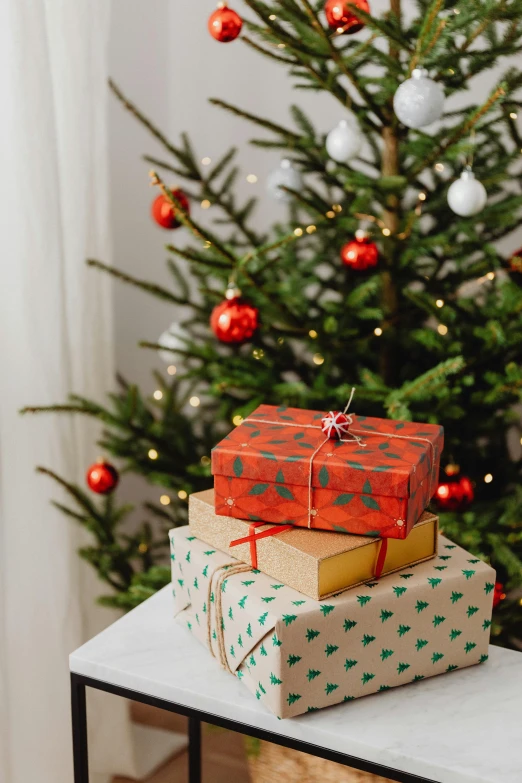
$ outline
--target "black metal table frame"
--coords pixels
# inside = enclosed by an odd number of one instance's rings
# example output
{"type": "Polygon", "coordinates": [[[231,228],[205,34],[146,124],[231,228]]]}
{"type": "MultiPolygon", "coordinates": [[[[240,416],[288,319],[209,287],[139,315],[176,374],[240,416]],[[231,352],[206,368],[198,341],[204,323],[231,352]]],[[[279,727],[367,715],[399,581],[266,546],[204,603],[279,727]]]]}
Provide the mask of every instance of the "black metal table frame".
{"type": "Polygon", "coordinates": [[[189,741],[189,783],[201,783],[201,722],[207,723],[270,742],[363,771],[373,773],[400,783],[441,783],[434,780],[418,776],[350,755],[320,747],[314,744],[277,734],[189,707],[71,672],[71,703],[74,763],[74,783],[89,783],[87,728],[86,687],[100,690],[131,700],[189,717],[189,725],[188,735],[189,741]]]}

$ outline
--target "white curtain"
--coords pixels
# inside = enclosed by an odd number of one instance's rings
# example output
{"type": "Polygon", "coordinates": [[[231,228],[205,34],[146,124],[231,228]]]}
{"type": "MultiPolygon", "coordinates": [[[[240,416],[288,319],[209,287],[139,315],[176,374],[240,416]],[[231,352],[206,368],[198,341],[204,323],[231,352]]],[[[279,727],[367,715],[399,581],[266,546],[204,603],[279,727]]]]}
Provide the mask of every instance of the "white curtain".
{"type": "MultiPolygon", "coordinates": [[[[85,258],[91,256],[110,261],[106,112],[107,46],[110,6],[109,0],[1,0],[0,11],[0,433],[0,783],[72,783],[69,707],[68,653],[112,618],[108,610],[94,609],[94,597],[103,588],[80,562],[75,549],[86,540],[48,501],[61,493],[48,478],[35,474],[35,464],[47,465],[69,479],[82,481],[86,467],[96,458],[93,424],[73,418],[45,415],[20,418],[18,408],[28,404],[47,404],[63,401],[70,390],[101,400],[113,379],[113,348],[110,286],[106,277],[85,267],[85,258]]],[[[91,704],[91,758],[96,780],[109,780],[111,773],[131,774],[130,727],[124,702],[109,696],[101,704],[91,704]]]]}

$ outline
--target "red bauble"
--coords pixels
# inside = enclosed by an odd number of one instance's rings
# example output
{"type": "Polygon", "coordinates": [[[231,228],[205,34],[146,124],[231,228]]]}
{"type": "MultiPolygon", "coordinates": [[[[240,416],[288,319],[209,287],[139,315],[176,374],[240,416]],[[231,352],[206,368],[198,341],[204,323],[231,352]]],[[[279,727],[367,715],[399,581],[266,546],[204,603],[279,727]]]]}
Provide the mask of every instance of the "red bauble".
{"type": "MultiPolygon", "coordinates": [[[[152,217],[158,225],[166,229],[177,229],[181,224],[177,218],[173,205],[162,192],[154,201],[151,208],[152,217]]],[[[190,205],[186,195],[179,189],[171,189],[173,194],[183,211],[189,214],[190,210],[190,205]]]]}
{"type": "Polygon", "coordinates": [[[323,417],[321,423],[322,431],[327,438],[339,440],[348,433],[350,421],[349,417],[344,413],[336,411],[330,411],[327,415],[323,417]]]}
{"type": "Polygon", "coordinates": [[[229,8],[224,3],[220,3],[216,11],[213,12],[208,21],[208,29],[213,38],[220,42],[231,42],[237,38],[241,31],[243,22],[241,18],[236,12],[229,8]]]}
{"type": "Polygon", "coordinates": [[[474,492],[471,480],[466,475],[448,475],[438,485],[435,495],[436,502],[440,509],[446,511],[463,511],[471,504],[474,498],[474,492]]]}
{"type": "Polygon", "coordinates": [[[369,5],[367,0],[327,0],[324,7],[327,22],[330,28],[342,34],[353,34],[361,30],[364,26],[364,22],[356,16],[350,6],[355,6],[368,13],[370,13],[369,5]]]}
{"type": "Polygon", "coordinates": [[[506,598],[506,594],[504,590],[504,585],[500,582],[495,582],[493,598],[493,608],[496,608],[500,602],[506,598]]]}
{"type": "Polygon", "coordinates": [[[364,270],[376,265],[378,261],[378,249],[374,242],[372,242],[364,231],[357,231],[355,235],[355,239],[347,243],[342,247],[340,255],[342,260],[345,265],[355,270],[364,270]]]}
{"type": "Polygon", "coordinates": [[[259,326],[258,309],[240,297],[239,294],[223,301],[213,309],[210,320],[211,328],[218,339],[223,342],[239,344],[251,338],[259,326]]]}
{"type": "Polygon", "coordinates": [[[512,272],[516,272],[521,273],[522,271],[522,248],[513,254],[509,260],[509,267],[512,272]]]}
{"type": "Polygon", "coordinates": [[[86,480],[89,487],[92,491],[98,494],[108,494],[116,488],[119,480],[119,475],[116,469],[110,463],[103,461],[100,461],[90,466],[86,475],[86,480]]]}

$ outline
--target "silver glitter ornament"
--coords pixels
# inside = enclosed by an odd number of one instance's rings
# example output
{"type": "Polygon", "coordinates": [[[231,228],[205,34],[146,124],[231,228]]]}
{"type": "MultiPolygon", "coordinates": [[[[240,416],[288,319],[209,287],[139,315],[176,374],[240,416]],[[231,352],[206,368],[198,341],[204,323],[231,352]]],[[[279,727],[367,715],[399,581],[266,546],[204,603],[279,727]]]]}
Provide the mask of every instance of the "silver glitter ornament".
{"type": "Polygon", "coordinates": [[[281,202],[286,203],[290,202],[293,198],[291,194],[282,189],[282,186],[299,192],[303,186],[303,180],[301,175],[297,168],[295,168],[289,159],[283,159],[277,168],[270,173],[267,179],[266,188],[271,197],[281,202]]]}
{"type": "Polygon", "coordinates": [[[444,92],[441,85],[429,78],[427,70],[423,68],[417,68],[412,71],[412,76],[401,84],[394,95],[394,111],[399,120],[407,127],[415,129],[427,126],[441,118],[444,105],[444,92]]]}

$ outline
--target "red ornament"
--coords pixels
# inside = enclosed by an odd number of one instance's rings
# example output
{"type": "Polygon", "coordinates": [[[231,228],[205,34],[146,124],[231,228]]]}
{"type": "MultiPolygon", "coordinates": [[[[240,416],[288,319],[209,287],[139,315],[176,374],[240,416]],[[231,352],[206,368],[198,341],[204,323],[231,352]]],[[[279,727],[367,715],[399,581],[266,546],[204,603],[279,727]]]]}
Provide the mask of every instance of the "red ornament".
{"type": "Polygon", "coordinates": [[[521,273],[522,271],[522,248],[513,254],[509,260],[509,266],[511,271],[521,273]]]}
{"type": "Polygon", "coordinates": [[[504,590],[504,585],[500,582],[496,581],[495,584],[493,598],[493,608],[496,608],[500,602],[506,598],[506,594],[504,590]]]}
{"type": "Polygon", "coordinates": [[[241,299],[241,291],[233,285],[226,290],[226,299],[213,309],[210,320],[211,328],[218,339],[225,343],[233,343],[238,344],[250,339],[259,326],[258,309],[248,302],[241,299]]]}
{"type": "Polygon", "coordinates": [[[364,22],[356,16],[351,6],[355,6],[368,13],[370,13],[369,5],[367,0],[327,0],[324,7],[327,22],[330,28],[335,30],[341,34],[353,34],[361,30],[364,26],[364,22]]]}
{"type": "MultiPolygon", "coordinates": [[[[168,198],[162,193],[157,197],[152,204],[151,211],[154,221],[160,226],[166,229],[177,229],[181,224],[177,218],[174,207],[168,198]]],[[[190,214],[190,205],[186,195],[178,188],[176,189],[172,188],[171,190],[175,198],[185,213],[190,214]]]]}
{"type": "Polygon", "coordinates": [[[472,483],[468,476],[458,474],[458,466],[449,465],[446,469],[447,475],[444,480],[439,483],[435,495],[436,502],[440,509],[446,511],[464,511],[471,504],[474,499],[474,491],[472,483]]]}
{"type": "Polygon", "coordinates": [[[88,470],[86,476],[86,480],[89,487],[92,491],[98,494],[108,494],[116,488],[119,480],[119,475],[116,469],[109,463],[99,459],[95,464],[91,465],[88,470]]]}
{"type": "Polygon", "coordinates": [[[366,232],[358,230],[355,235],[355,239],[347,243],[342,247],[340,255],[344,264],[349,267],[356,270],[364,270],[376,265],[378,261],[378,249],[374,242],[370,240],[366,232]]]}
{"type": "Polygon", "coordinates": [[[208,21],[208,29],[213,38],[220,42],[230,42],[236,39],[241,31],[243,23],[241,17],[224,3],[220,3],[216,11],[213,12],[208,21]]]}
{"type": "Polygon", "coordinates": [[[327,438],[339,440],[348,433],[350,421],[349,417],[344,413],[337,411],[330,411],[327,415],[322,418],[321,423],[322,431],[327,438]]]}

